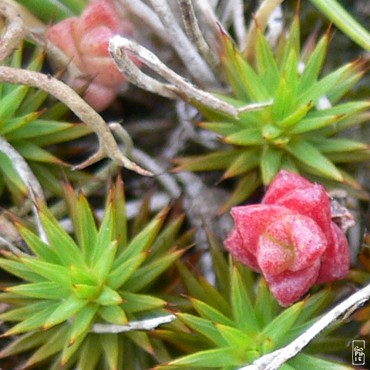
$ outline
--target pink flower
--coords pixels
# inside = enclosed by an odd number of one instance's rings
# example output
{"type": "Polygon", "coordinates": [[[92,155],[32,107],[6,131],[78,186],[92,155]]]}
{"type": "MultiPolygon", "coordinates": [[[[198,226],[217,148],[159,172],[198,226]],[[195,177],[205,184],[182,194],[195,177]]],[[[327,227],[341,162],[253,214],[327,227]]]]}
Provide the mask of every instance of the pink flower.
{"type": "Polygon", "coordinates": [[[282,170],[276,177],[263,198],[262,204],[234,207],[231,212],[235,225],[225,242],[226,247],[234,257],[254,270],[263,274],[270,287],[271,292],[282,306],[287,306],[296,301],[316,283],[325,283],[344,278],[349,272],[349,248],[345,235],[331,219],[330,200],[323,186],[312,183],[298,175],[282,170]]]}
{"type": "Polygon", "coordinates": [[[119,71],[109,53],[108,49],[109,39],[117,34],[129,37],[132,33],[131,23],[127,20],[120,17],[118,11],[110,0],[93,0],[85,9],[80,17],[76,17],[68,18],[50,27],[47,33],[48,40],[53,43],[67,55],[85,76],[85,78],[75,78],[68,81],[71,86],[77,90],[89,84],[84,94],[84,99],[94,108],[99,111],[108,107],[112,102],[126,81],[122,73],[119,71]]]}

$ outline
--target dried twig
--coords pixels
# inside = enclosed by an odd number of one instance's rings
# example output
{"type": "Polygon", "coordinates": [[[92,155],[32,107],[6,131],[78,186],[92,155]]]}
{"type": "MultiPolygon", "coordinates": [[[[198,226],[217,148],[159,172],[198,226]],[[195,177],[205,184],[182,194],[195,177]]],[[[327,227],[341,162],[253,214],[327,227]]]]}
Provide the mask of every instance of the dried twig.
{"type": "Polygon", "coordinates": [[[12,145],[7,142],[4,138],[0,136],[0,152],[4,153],[8,157],[16,171],[26,187],[33,204],[33,210],[38,228],[39,234],[43,241],[47,242],[46,234],[43,228],[39,217],[38,210],[36,205],[38,201],[46,201],[40,184],[38,180],[24,159],[16,150],[12,145]]]}
{"type": "Polygon", "coordinates": [[[140,174],[151,176],[151,172],[145,170],[125,157],[120,150],[111,132],[102,117],[83,100],[75,91],[65,84],[52,76],[37,72],[9,67],[4,66],[0,66],[0,82],[4,82],[32,86],[44,90],[55,97],[67,106],[87,125],[98,135],[99,141],[99,150],[90,158],[81,164],[75,167],[79,169],[87,166],[107,156],[121,165],[140,174]]]}
{"type": "Polygon", "coordinates": [[[239,48],[243,48],[245,44],[247,33],[244,14],[244,1],[242,0],[232,0],[231,3],[233,3],[233,26],[235,31],[236,39],[237,39],[239,48]]]}
{"type": "Polygon", "coordinates": [[[369,284],[349,297],[331,310],[291,343],[283,348],[268,354],[256,360],[253,364],[241,368],[238,370],[277,370],[283,364],[302,350],[309,342],[342,316],[346,317],[351,314],[363,304],[370,299],[370,284],[369,284]]]}
{"type": "Polygon", "coordinates": [[[251,23],[246,40],[244,54],[247,60],[253,60],[253,56],[255,52],[256,33],[258,28],[263,31],[264,31],[268,23],[268,19],[276,7],[280,5],[284,0],[264,0],[259,8],[256,13],[254,19],[251,23]]]}
{"type": "Polygon", "coordinates": [[[189,101],[195,101],[214,110],[218,111],[233,117],[237,118],[240,112],[248,110],[258,110],[272,104],[272,102],[265,102],[248,105],[238,108],[217,98],[213,95],[197,88],[193,85],[177,74],[160,61],[154,54],[142,46],[130,40],[117,35],[110,40],[109,47],[109,51],[118,65],[122,62],[121,55],[127,51],[133,54],[156,73],[162,77],[172,85],[165,85],[165,88],[171,90],[179,96],[188,100],[189,101]]]}
{"type": "Polygon", "coordinates": [[[3,61],[19,44],[23,39],[26,33],[26,30],[20,15],[11,5],[5,2],[0,2],[0,13],[6,18],[7,22],[7,26],[6,31],[1,40],[0,45],[0,61],[3,61]]]}
{"type": "Polygon", "coordinates": [[[91,332],[96,333],[119,333],[131,331],[135,330],[142,330],[147,331],[152,330],[156,328],[161,325],[169,323],[176,319],[175,315],[170,314],[170,315],[163,316],[139,321],[132,321],[125,325],[101,324],[96,324],[91,327],[91,332]]]}
{"type": "Polygon", "coordinates": [[[211,49],[205,39],[200,29],[194,10],[193,5],[191,0],[178,0],[186,32],[190,40],[196,47],[199,52],[204,59],[214,71],[218,74],[220,70],[220,63],[218,58],[215,54],[211,49]]]}
{"type": "Polygon", "coordinates": [[[214,87],[219,86],[219,83],[207,64],[199,55],[195,47],[192,43],[186,36],[179,25],[177,23],[176,18],[173,13],[166,0],[150,0],[151,3],[154,9],[161,20],[171,40],[171,44],[191,74],[197,82],[203,84],[208,87],[214,87]]]}

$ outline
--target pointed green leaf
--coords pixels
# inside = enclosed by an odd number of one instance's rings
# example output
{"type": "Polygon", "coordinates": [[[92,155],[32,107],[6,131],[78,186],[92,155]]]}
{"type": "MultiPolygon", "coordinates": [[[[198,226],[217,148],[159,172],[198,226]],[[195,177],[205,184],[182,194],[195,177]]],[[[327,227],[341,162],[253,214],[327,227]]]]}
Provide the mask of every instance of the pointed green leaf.
{"type": "Polygon", "coordinates": [[[227,169],[223,175],[223,179],[225,179],[243,174],[249,171],[258,166],[260,158],[260,154],[259,150],[247,150],[236,157],[236,158],[227,169]]]}
{"type": "Polygon", "coordinates": [[[138,234],[132,239],[127,247],[116,259],[114,264],[114,268],[115,268],[125,261],[133,256],[141,253],[149,249],[154,241],[161,228],[167,213],[169,209],[164,209],[138,234]]]}
{"type": "Polygon", "coordinates": [[[316,138],[311,140],[311,143],[319,150],[323,153],[331,153],[340,152],[338,153],[357,151],[366,150],[370,149],[368,144],[362,143],[354,140],[342,138],[316,138]]]}
{"type": "Polygon", "coordinates": [[[147,252],[142,252],[125,261],[114,269],[111,272],[108,277],[107,282],[110,287],[114,289],[117,289],[123,286],[126,282],[145,260],[148,254],[147,252]]]}
{"type": "Polygon", "coordinates": [[[31,349],[42,346],[46,341],[47,343],[57,331],[61,331],[59,327],[56,327],[46,331],[35,331],[27,333],[17,337],[16,339],[12,341],[0,351],[0,359],[3,358],[16,355],[16,354],[29,351],[31,349]]]}
{"type": "Polygon", "coordinates": [[[22,102],[30,87],[26,86],[17,86],[16,88],[4,96],[3,96],[1,100],[0,113],[0,121],[6,120],[12,117],[15,113],[22,102]]]}
{"type": "Polygon", "coordinates": [[[183,313],[177,315],[180,320],[193,330],[201,334],[206,338],[212,343],[219,347],[223,347],[227,345],[227,342],[217,329],[215,325],[212,321],[192,315],[183,313]]]}
{"type": "Polygon", "coordinates": [[[255,335],[259,331],[257,318],[253,307],[249,297],[241,279],[238,269],[235,266],[232,270],[231,289],[231,297],[230,299],[232,307],[234,320],[238,328],[243,332],[250,335],[255,335]]]}
{"type": "Polygon", "coordinates": [[[115,305],[117,306],[104,306],[99,309],[99,314],[103,320],[104,320],[109,323],[111,323],[117,325],[126,325],[128,322],[128,320],[124,310],[119,306],[115,305]]]}
{"type": "Polygon", "coordinates": [[[152,296],[144,294],[139,294],[133,293],[126,291],[121,292],[122,296],[125,301],[122,305],[122,308],[128,313],[139,312],[151,310],[158,308],[162,308],[166,303],[165,301],[159,298],[152,296]]]}
{"type": "Polygon", "coordinates": [[[70,318],[84,307],[87,303],[87,300],[79,299],[73,296],[66,299],[59,304],[57,308],[47,319],[42,328],[47,329],[69,319],[70,318]]]}
{"type": "Polygon", "coordinates": [[[51,303],[48,301],[38,301],[35,303],[31,303],[25,306],[24,306],[7,311],[0,314],[0,320],[7,321],[21,321],[26,319],[33,315],[35,312],[39,312],[44,309],[48,307],[51,303]]]}
{"type": "Polygon", "coordinates": [[[228,136],[235,133],[239,131],[241,129],[235,123],[231,122],[202,122],[198,124],[200,125],[199,126],[207,130],[212,131],[220,135],[224,136],[228,136]]]}
{"type": "Polygon", "coordinates": [[[280,128],[285,129],[294,126],[295,124],[303,119],[307,113],[312,107],[313,106],[312,102],[308,102],[299,107],[292,112],[292,113],[276,123],[276,125],[280,128]]]}
{"type": "Polygon", "coordinates": [[[125,288],[133,292],[137,292],[143,289],[152,283],[165,271],[171,266],[173,265],[175,261],[179,259],[184,252],[185,251],[174,251],[166,255],[159,257],[155,260],[141,267],[134,272],[129,282],[126,283],[125,288]]]}
{"type": "Polygon", "coordinates": [[[99,341],[100,336],[90,334],[86,339],[83,344],[79,353],[78,364],[78,370],[88,370],[95,369],[101,356],[102,350],[99,341]]]}
{"type": "Polygon", "coordinates": [[[259,145],[263,143],[264,141],[262,134],[260,130],[256,128],[247,128],[249,129],[244,129],[240,131],[230,135],[225,138],[224,141],[229,144],[246,146],[253,145],[259,145]]]}
{"type": "Polygon", "coordinates": [[[32,354],[32,355],[23,366],[25,368],[33,366],[35,364],[39,363],[57,353],[61,351],[67,339],[68,328],[69,329],[68,325],[64,325],[58,328],[60,330],[56,330],[54,335],[50,337],[48,341],[47,341],[32,354]]]}
{"type": "Polygon", "coordinates": [[[11,141],[15,139],[13,139],[14,133],[24,132],[24,127],[25,125],[29,125],[31,121],[35,120],[36,118],[40,116],[41,112],[32,112],[30,113],[22,116],[18,114],[17,116],[9,120],[0,121],[0,133],[2,136],[6,136],[7,141],[11,141]]]}
{"type": "Polygon", "coordinates": [[[28,229],[20,224],[17,224],[17,228],[22,237],[32,251],[34,253],[41,259],[46,262],[57,264],[60,264],[60,260],[54,248],[46,244],[41,240],[39,236],[38,236],[28,229]]]}
{"type": "Polygon", "coordinates": [[[244,365],[240,361],[236,353],[234,348],[230,347],[225,347],[197,352],[193,354],[182,357],[169,363],[169,367],[174,365],[184,367],[188,369],[195,368],[216,368],[233,366],[240,365],[244,365]]]}
{"type": "Polygon", "coordinates": [[[261,334],[261,340],[268,340],[271,344],[272,348],[275,348],[281,345],[285,342],[285,337],[290,328],[293,326],[302,311],[304,306],[304,302],[299,302],[286,309],[278,316],[269,323],[263,330],[261,334]]]}
{"type": "Polygon", "coordinates": [[[227,342],[229,346],[234,348],[235,352],[242,356],[246,350],[257,350],[257,346],[258,344],[253,336],[250,336],[238,329],[233,327],[216,323],[216,327],[220,333],[224,338],[227,342]]]}
{"type": "Polygon", "coordinates": [[[72,187],[67,183],[64,188],[66,201],[67,201],[73,225],[74,233],[75,236],[87,261],[90,260],[96,241],[97,231],[93,214],[89,204],[86,198],[82,193],[77,196],[72,187]]]}
{"type": "Polygon", "coordinates": [[[68,340],[66,341],[59,361],[58,359],[57,367],[50,370],[55,370],[60,368],[61,367],[68,367],[68,362],[76,353],[80,348],[81,345],[85,339],[88,334],[88,330],[80,334],[73,343],[69,343],[68,340]]]}
{"type": "Polygon", "coordinates": [[[293,156],[306,165],[314,168],[319,173],[324,176],[341,182],[343,178],[341,174],[334,164],[323,155],[321,154],[319,150],[306,141],[301,140],[297,140],[291,142],[286,148],[293,156]]]}
{"type": "Polygon", "coordinates": [[[45,281],[45,279],[38,274],[34,273],[31,269],[20,262],[19,262],[8,260],[9,259],[0,258],[0,265],[1,269],[5,270],[13,275],[18,277],[24,280],[32,282],[38,282],[45,281]]]}
{"type": "Polygon", "coordinates": [[[102,334],[100,337],[100,342],[103,349],[104,356],[109,367],[109,370],[117,370],[118,368],[118,364],[120,348],[119,347],[118,335],[112,334],[102,334]]]}
{"type": "Polygon", "coordinates": [[[255,307],[255,312],[259,325],[261,329],[271,322],[273,318],[277,315],[280,309],[275,298],[271,294],[269,290],[265,279],[261,278],[259,282],[256,296],[255,307]]]}
{"type": "Polygon", "coordinates": [[[263,149],[262,154],[260,161],[260,165],[262,178],[262,182],[266,185],[270,184],[275,177],[279,171],[281,166],[281,162],[283,154],[282,150],[278,150],[269,145],[265,145],[263,149]]]}
{"type": "Polygon", "coordinates": [[[16,285],[12,287],[6,288],[6,291],[19,294],[23,296],[42,299],[60,299],[65,297],[69,295],[70,290],[64,286],[58,283],[50,281],[42,282],[16,285]]]}
{"type": "Polygon", "coordinates": [[[50,280],[65,286],[67,289],[71,283],[70,278],[68,274],[68,270],[63,266],[57,264],[45,262],[36,258],[22,257],[21,259],[22,263],[23,263],[36,273],[48,280],[50,280]]]}
{"type": "Polygon", "coordinates": [[[84,262],[82,256],[80,248],[76,244],[72,238],[65,232],[48,209],[43,205],[41,205],[40,219],[46,233],[48,239],[50,243],[58,252],[58,256],[64,265],[71,265],[75,264],[84,266],[84,262]]]}
{"type": "Polygon", "coordinates": [[[348,370],[353,369],[353,367],[334,361],[330,361],[318,358],[311,355],[307,355],[303,353],[300,353],[289,361],[290,366],[291,364],[296,369],[300,369],[311,368],[317,370],[348,370]]]}
{"type": "Polygon", "coordinates": [[[261,29],[257,27],[256,56],[256,62],[257,70],[259,74],[263,79],[264,83],[269,86],[270,91],[274,94],[279,82],[279,73],[275,58],[272,51],[271,47],[267,41],[261,29]]]}
{"type": "Polygon", "coordinates": [[[20,141],[15,141],[11,143],[17,151],[25,158],[29,160],[45,163],[50,163],[63,165],[63,161],[59,160],[58,158],[47,151],[34,144],[29,141],[22,140],[20,141]]]}
{"type": "Polygon", "coordinates": [[[45,323],[47,319],[54,310],[59,306],[59,302],[53,302],[49,301],[49,305],[41,311],[37,311],[26,319],[20,322],[4,333],[5,336],[9,336],[18,334],[41,328],[45,323]]]}
{"type": "Polygon", "coordinates": [[[102,282],[106,280],[107,276],[111,270],[113,263],[114,262],[117,250],[117,241],[112,241],[111,243],[107,245],[105,250],[97,261],[93,267],[93,270],[95,275],[100,282],[102,282]]]}
{"type": "Polygon", "coordinates": [[[74,316],[72,326],[71,324],[70,330],[68,334],[68,345],[72,344],[76,341],[78,337],[82,336],[84,333],[88,332],[92,323],[96,313],[98,310],[98,306],[93,304],[88,304],[84,307],[74,316]]]}
{"type": "Polygon", "coordinates": [[[123,299],[120,294],[119,294],[114,290],[107,286],[104,286],[102,291],[98,298],[93,301],[99,304],[104,306],[115,305],[121,304],[123,301],[123,299]]]}
{"type": "Polygon", "coordinates": [[[204,155],[191,156],[174,159],[176,166],[174,170],[177,172],[182,171],[202,171],[219,170],[227,168],[234,160],[240,153],[240,152],[232,150],[226,151],[219,151],[204,155]]]}
{"type": "Polygon", "coordinates": [[[100,292],[100,287],[96,285],[74,283],[72,287],[74,295],[79,299],[84,300],[92,300],[96,298],[100,292]]]}
{"type": "Polygon", "coordinates": [[[199,314],[199,315],[205,319],[209,320],[214,323],[217,323],[230,326],[234,326],[234,324],[232,320],[224,315],[222,313],[211,306],[202,301],[192,298],[191,300],[194,307],[199,314]]]}

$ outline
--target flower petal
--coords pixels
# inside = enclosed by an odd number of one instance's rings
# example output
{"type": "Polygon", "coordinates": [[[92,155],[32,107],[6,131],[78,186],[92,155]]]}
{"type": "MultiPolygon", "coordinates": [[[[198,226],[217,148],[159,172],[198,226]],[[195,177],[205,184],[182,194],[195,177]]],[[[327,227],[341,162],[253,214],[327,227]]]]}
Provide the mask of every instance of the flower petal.
{"type": "Polygon", "coordinates": [[[310,266],[305,269],[296,272],[286,271],[280,274],[271,276],[272,275],[264,275],[269,286],[270,290],[281,306],[285,307],[288,306],[296,301],[310,289],[315,282],[319,273],[320,265],[320,261],[316,261],[310,266]]]}
{"type": "Polygon", "coordinates": [[[327,245],[327,241],[325,236],[318,225],[311,219],[305,216],[293,214],[284,217],[269,225],[266,230],[261,236],[259,242],[259,247],[257,253],[257,259],[260,267],[263,273],[271,275],[279,274],[286,270],[297,271],[307,268],[320,258],[326,249],[327,245]]]}
{"type": "Polygon", "coordinates": [[[331,214],[330,201],[324,186],[317,184],[313,184],[303,189],[297,189],[292,191],[276,201],[275,204],[283,206],[302,215],[312,218],[322,230],[325,234],[329,242],[332,238],[331,225],[331,214]]]}
{"type": "Polygon", "coordinates": [[[317,283],[325,283],[345,278],[348,274],[350,265],[350,253],[348,243],[344,233],[336,224],[332,222],[331,227],[333,238],[332,237],[333,242],[329,245],[321,260],[321,264],[320,273],[318,278],[317,283]]]}
{"type": "Polygon", "coordinates": [[[262,204],[273,204],[280,199],[291,192],[296,189],[304,189],[313,185],[311,183],[300,175],[281,169],[269,187],[263,199],[262,204]]]}
{"type": "Polygon", "coordinates": [[[291,212],[284,207],[272,205],[249,205],[249,206],[232,207],[231,214],[235,222],[235,229],[237,233],[233,230],[230,234],[226,242],[226,248],[238,259],[242,262],[255,269],[257,269],[258,264],[255,259],[259,239],[260,235],[264,232],[268,225],[291,212]]]}
{"type": "Polygon", "coordinates": [[[249,267],[255,271],[260,272],[260,269],[257,262],[256,258],[248,249],[244,247],[243,241],[237,229],[235,227],[229,234],[225,242],[225,245],[227,249],[236,259],[249,267]]]}

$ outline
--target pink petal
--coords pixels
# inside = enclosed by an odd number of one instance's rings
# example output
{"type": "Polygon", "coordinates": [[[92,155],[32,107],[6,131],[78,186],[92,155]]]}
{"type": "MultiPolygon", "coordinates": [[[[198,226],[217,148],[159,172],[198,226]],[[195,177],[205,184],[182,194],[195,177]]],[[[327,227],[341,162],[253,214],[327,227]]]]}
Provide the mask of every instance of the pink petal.
{"type": "Polygon", "coordinates": [[[108,48],[109,44],[109,39],[115,35],[115,34],[112,30],[105,26],[99,26],[80,36],[81,38],[81,42],[80,48],[86,58],[89,58],[89,56],[101,56],[110,57],[108,48]]]}
{"type": "Polygon", "coordinates": [[[239,233],[235,227],[229,234],[225,242],[226,249],[239,261],[246,265],[255,271],[260,272],[256,258],[248,249],[244,247],[243,241],[239,233]]]}
{"type": "Polygon", "coordinates": [[[51,42],[61,50],[69,57],[74,60],[72,61],[80,67],[82,64],[78,48],[78,44],[76,44],[75,32],[76,24],[78,21],[78,17],[71,17],[73,18],[68,18],[50,27],[47,31],[47,39],[51,42]]]}
{"type": "Polygon", "coordinates": [[[321,266],[320,273],[318,278],[317,283],[326,283],[345,278],[348,274],[350,265],[350,253],[348,243],[344,233],[336,224],[332,222],[331,227],[333,237],[332,238],[332,243],[328,245],[328,247],[321,260],[321,266]]]}
{"type": "Polygon", "coordinates": [[[304,269],[319,260],[326,249],[327,243],[325,236],[316,223],[311,219],[305,216],[293,214],[294,215],[288,215],[276,221],[267,227],[266,231],[261,236],[259,242],[259,247],[257,253],[257,259],[261,269],[264,274],[273,275],[279,274],[286,270],[297,271],[304,269]]]}
{"type": "Polygon", "coordinates": [[[302,189],[296,189],[288,193],[281,198],[276,200],[275,204],[283,206],[302,215],[312,218],[322,230],[329,241],[331,238],[331,215],[330,200],[324,187],[318,184],[314,184],[302,189]]]}
{"type": "Polygon", "coordinates": [[[265,205],[257,204],[259,205],[254,205],[235,207],[231,208],[231,214],[235,222],[235,226],[241,236],[245,248],[249,250],[254,256],[256,252],[260,236],[271,223],[284,216],[293,212],[284,207],[275,205],[265,205]]]}
{"type": "Polygon", "coordinates": [[[264,275],[269,286],[270,290],[281,306],[288,306],[296,301],[310,289],[315,282],[319,273],[320,266],[320,262],[317,261],[305,269],[296,272],[286,271],[280,274],[271,276],[269,275],[264,275]]]}
{"type": "Polygon", "coordinates": [[[263,199],[262,204],[274,204],[278,200],[288,194],[292,191],[296,189],[304,189],[313,185],[311,183],[300,175],[281,169],[269,187],[263,199]]]}
{"type": "MultiPolygon", "coordinates": [[[[80,35],[83,35],[90,31],[90,30],[99,26],[105,26],[109,28],[116,33],[121,33],[125,31],[123,24],[124,23],[119,14],[116,8],[110,0],[93,0],[84,10],[80,17],[79,27],[79,31],[80,35]]],[[[128,33],[130,33],[131,27],[127,28],[128,33]]]]}

